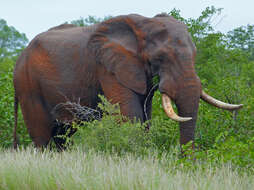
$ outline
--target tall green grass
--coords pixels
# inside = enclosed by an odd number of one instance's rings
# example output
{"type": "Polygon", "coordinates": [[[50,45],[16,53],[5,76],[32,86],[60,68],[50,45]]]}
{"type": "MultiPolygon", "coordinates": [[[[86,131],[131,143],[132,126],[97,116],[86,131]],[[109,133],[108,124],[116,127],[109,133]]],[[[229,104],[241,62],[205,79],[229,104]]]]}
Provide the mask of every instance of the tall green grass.
{"type": "Polygon", "coordinates": [[[205,190],[211,189],[228,190],[253,189],[254,185],[254,176],[243,172],[239,173],[232,168],[230,164],[224,165],[223,164],[216,167],[202,164],[193,162],[193,167],[187,169],[182,165],[177,164],[177,158],[175,155],[176,149],[173,149],[171,154],[163,155],[159,158],[152,153],[142,158],[134,155],[136,154],[127,154],[123,156],[119,156],[112,154],[99,153],[91,150],[87,151],[78,148],[74,148],[70,151],[66,151],[61,153],[56,152],[42,151],[31,148],[16,151],[10,150],[2,150],[0,156],[0,189],[23,189],[30,190],[62,189],[119,189],[136,189],[140,190],[145,189],[158,189],[205,190]]]}

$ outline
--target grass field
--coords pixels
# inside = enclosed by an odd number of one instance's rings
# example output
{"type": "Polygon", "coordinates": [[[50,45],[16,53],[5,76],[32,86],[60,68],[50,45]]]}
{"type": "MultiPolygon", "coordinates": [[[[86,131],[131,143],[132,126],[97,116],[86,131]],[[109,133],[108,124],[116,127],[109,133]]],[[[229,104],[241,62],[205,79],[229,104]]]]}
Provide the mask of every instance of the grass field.
{"type": "Polygon", "coordinates": [[[131,154],[119,157],[115,155],[96,153],[93,151],[84,151],[80,148],[74,148],[73,150],[60,153],[45,151],[44,152],[31,148],[27,148],[29,149],[16,151],[10,150],[1,150],[0,157],[0,189],[18,189],[35,190],[58,189],[99,189],[135,189],[139,190],[144,189],[160,189],[203,190],[214,189],[223,190],[234,190],[244,189],[249,190],[254,188],[254,176],[243,172],[239,173],[228,164],[216,167],[205,164],[195,163],[195,167],[187,168],[177,164],[177,158],[175,152],[170,155],[160,157],[160,160],[152,155],[141,158],[131,154]]]}

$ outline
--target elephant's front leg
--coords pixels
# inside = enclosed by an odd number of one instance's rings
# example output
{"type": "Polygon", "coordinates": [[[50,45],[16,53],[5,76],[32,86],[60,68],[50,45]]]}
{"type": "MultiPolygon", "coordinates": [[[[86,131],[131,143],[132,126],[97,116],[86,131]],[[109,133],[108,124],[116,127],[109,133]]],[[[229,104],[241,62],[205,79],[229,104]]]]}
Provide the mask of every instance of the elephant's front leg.
{"type": "Polygon", "coordinates": [[[102,89],[104,93],[104,96],[113,104],[119,103],[121,113],[131,119],[135,118],[140,121],[143,122],[145,121],[144,111],[143,110],[143,106],[141,102],[141,95],[138,95],[138,94],[119,83],[115,77],[115,75],[108,72],[104,70],[103,74],[102,72],[99,78],[102,89]]]}

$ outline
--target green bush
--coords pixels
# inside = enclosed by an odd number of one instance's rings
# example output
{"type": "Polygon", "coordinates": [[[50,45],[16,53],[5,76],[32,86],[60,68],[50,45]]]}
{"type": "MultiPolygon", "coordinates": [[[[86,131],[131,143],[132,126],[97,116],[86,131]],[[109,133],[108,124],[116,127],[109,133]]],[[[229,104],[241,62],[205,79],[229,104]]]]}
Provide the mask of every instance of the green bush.
{"type": "Polygon", "coordinates": [[[104,97],[100,96],[102,103],[99,104],[99,107],[102,111],[103,115],[100,121],[99,120],[95,120],[91,122],[84,122],[80,125],[74,125],[78,129],[73,138],[75,145],[80,145],[88,149],[92,149],[103,152],[116,153],[120,155],[128,153],[134,153],[140,155],[146,154],[148,149],[154,146],[151,140],[150,133],[146,132],[145,129],[146,123],[142,124],[138,121],[131,121],[125,117],[120,114],[120,110],[119,105],[111,105],[104,97]]]}
{"type": "MultiPolygon", "coordinates": [[[[13,69],[14,61],[9,59],[4,62],[0,62],[0,140],[0,146],[3,147],[8,147],[12,146],[13,140],[14,118],[14,90],[12,81],[13,79],[13,69]]],[[[19,110],[18,117],[18,127],[17,132],[19,139],[20,144],[25,145],[29,144],[31,141],[27,132],[27,130],[24,124],[23,118],[21,113],[19,110]]]]}
{"type": "Polygon", "coordinates": [[[247,168],[253,170],[254,162],[254,138],[250,139],[246,139],[246,141],[241,141],[237,139],[237,138],[233,136],[229,136],[229,133],[225,132],[223,133],[222,133],[217,136],[215,144],[214,143],[213,148],[207,151],[207,156],[210,161],[215,162],[219,160],[224,162],[225,163],[231,163],[235,165],[235,166],[247,168]]]}
{"type": "MultiPolygon", "coordinates": [[[[114,152],[118,154],[133,153],[140,155],[146,154],[149,151],[153,150],[160,153],[170,151],[173,146],[177,146],[179,141],[179,132],[177,123],[169,120],[165,114],[162,109],[158,110],[154,110],[154,116],[152,120],[142,124],[138,121],[131,121],[127,118],[120,114],[120,109],[118,105],[112,105],[102,96],[100,96],[103,102],[99,104],[99,107],[102,111],[103,115],[101,121],[97,120],[90,122],[84,122],[80,125],[75,124],[75,127],[78,129],[73,138],[75,145],[81,145],[88,149],[93,149],[98,151],[109,152],[114,152]],[[148,131],[145,129],[148,124],[150,125],[150,130],[148,131]],[[155,114],[160,114],[158,113],[163,112],[160,116],[155,114]]],[[[160,93],[156,93],[156,98],[160,93]]],[[[158,103],[156,100],[154,104],[158,103]]]]}

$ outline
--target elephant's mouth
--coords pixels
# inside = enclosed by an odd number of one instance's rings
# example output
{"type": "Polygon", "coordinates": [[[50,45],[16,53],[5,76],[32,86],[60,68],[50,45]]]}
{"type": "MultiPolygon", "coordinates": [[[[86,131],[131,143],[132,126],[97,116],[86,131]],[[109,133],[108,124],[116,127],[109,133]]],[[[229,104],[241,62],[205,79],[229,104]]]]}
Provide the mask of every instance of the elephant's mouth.
{"type": "MultiPolygon", "coordinates": [[[[172,106],[170,97],[167,94],[163,93],[162,94],[162,105],[165,112],[169,118],[175,121],[182,122],[188,121],[192,119],[192,117],[181,117],[176,114],[172,106]]],[[[216,107],[227,110],[235,110],[239,109],[243,107],[243,104],[235,105],[237,104],[229,104],[216,99],[211,96],[207,94],[202,90],[200,98],[206,102],[216,107]]]]}

